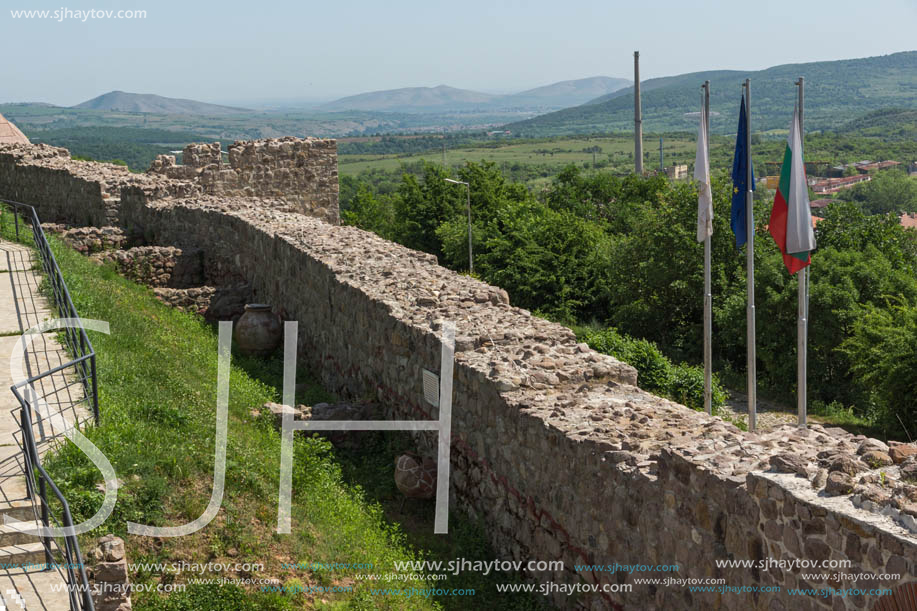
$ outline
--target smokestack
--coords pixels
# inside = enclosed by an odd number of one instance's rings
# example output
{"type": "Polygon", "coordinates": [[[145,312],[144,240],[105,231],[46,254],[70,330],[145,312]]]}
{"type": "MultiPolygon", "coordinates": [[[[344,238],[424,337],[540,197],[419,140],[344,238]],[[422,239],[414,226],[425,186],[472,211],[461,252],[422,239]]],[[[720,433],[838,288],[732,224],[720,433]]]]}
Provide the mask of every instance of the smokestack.
{"type": "Polygon", "coordinates": [[[638,175],[642,175],[644,171],[643,166],[643,152],[641,107],[640,86],[639,63],[639,51],[634,51],[634,86],[635,92],[634,96],[635,110],[634,116],[635,128],[635,171],[638,175]]]}

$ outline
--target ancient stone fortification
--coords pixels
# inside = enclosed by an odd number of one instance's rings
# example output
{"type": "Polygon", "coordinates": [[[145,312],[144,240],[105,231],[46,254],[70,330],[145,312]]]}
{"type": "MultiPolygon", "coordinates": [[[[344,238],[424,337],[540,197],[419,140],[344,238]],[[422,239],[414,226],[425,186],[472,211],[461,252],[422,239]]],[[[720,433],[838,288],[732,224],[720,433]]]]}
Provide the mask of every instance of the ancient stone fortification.
{"type": "Polygon", "coordinates": [[[66,149],[43,145],[14,145],[0,147],[0,192],[4,198],[34,205],[43,221],[62,223],[79,226],[118,225],[119,196],[122,188],[131,185],[140,187],[153,197],[186,196],[201,192],[200,187],[190,182],[182,182],[145,174],[133,174],[125,167],[112,164],[74,161],[66,149]]]}
{"type": "Polygon", "coordinates": [[[284,202],[284,209],[317,217],[334,224],[339,223],[336,141],[324,139],[300,139],[289,137],[284,139],[238,142],[228,148],[228,164],[223,163],[219,143],[188,145],[183,152],[183,166],[176,165],[174,156],[160,155],[151,166],[150,172],[176,178],[197,180],[205,193],[215,195],[275,198],[284,202]]]}
{"type": "Polygon", "coordinates": [[[272,198],[275,205],[285,210],[309,214],[336,225],[339,221],[336,144],[334,140],[285,138],[235,143],[229,147],[229,163],[223,163],[219,143],[188,145],[183,152],[184,165],[176,165],[175,156],[160,155],[146,174],[131,173],[126,167],[112,164],[73,161],[66,149],[43,145],[18,144],[0,147],[0,193],[8,199],[29,202],[37,207],[42,220],[99,227],[119,224],[119,198],[122,187],[136,186],[152,197],[184,197],[202,194],[272,198]]]}
{"type": "MultiPolygon", "coordinates": [[[[438,333],[443,319],[457,324],[451,486],[454,506],[483,519],[501,558],[565,561],[564,571],[530,573],[529,578],[543,582],[635,584],[630,592],[553,598],[563,607],[655,609],[867,609],[876,596],[790,596],[787,588],[877,588],[917,580],[917,481],[917,461],[909,446],[892,446],[816,425],[802,431],[786,426],[762,435],[747,434],[726,423],[639,390],[634,369],[578,344],[570,331],[510,305],[504,291],[437,266],[433,257],[398,246],[360,230],[285,211],[282,201],[194,194],[190,197],[158,196],[172,191],[136,184],[121,189],[116,216],[129,242],[201,251],[202,272],[213,287],[247,286],[249,298],[274,304],[284,318],[299,321],[299,352],[330,389],[346,397],[375,397],[393,418],[436,419],[438,410],[423,401],[421,369],[440,370],[438,333]],[[690,592],[686,586],[636,585],[633,578],[722,578],[726,587],[759,587],[756,593],[690,592]],[[715,560],[850,560],[841,571],[773,567],[717,567],[715,560]],[[902,579],[805,581],[802,572],[900,574],[902,579]],[[677,572],[608,572],[574,565],[679,565],[677,572]]],[[[31,173],[30,161],[18,161],[0,171],[31,173]]],[[[0,185],[20,180],[0,174],[0,185]]],[[[169,188],[193,188],[197,181],[169,188]]]]}

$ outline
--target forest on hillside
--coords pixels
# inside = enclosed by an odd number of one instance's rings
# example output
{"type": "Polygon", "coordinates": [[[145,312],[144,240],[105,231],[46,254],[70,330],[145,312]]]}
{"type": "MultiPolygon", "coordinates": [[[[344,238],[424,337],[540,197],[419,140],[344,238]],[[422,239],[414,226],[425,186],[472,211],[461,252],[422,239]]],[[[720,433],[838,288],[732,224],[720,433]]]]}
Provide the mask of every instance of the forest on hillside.
{"type": "MultiPolygon", "coordinates": [[[[647,80],[642,86],[643,130],[666,131],[686,129],[693,122],[687,113],[698,111],[700,106],[700,86],[708,79],[711,84],[711,132],[721,134],[734,133],[743,83],[746,78],[751,80],[752,124],[756,131],[785,129],[791,119],[796,92],[795,79],[805,78],[806,124],[810,130],[834,130],[867,112],[888,108],[917,108],[917,50],[883,56],[849,60],[788,64],[757,71],[708,71],[647,80]]],[[[633,125],[633,89],[628,87],[591,103],[569,108],[511,124],[506,127],[518,135],[530,137],[577,134],[630,129],[633,125]]]]}

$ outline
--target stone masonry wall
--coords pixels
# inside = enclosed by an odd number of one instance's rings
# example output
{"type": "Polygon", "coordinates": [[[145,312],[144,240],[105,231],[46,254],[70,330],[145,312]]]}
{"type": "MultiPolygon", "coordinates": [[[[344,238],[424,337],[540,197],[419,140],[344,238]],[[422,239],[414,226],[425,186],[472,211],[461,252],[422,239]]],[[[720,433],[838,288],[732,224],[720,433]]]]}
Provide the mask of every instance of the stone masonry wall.
{"type": "Polygon", "coordinates": [[[125,250],[114,250],[106,251],[94,256],[97,260],[114,262],[121,274],[137,282],[153,287],[187,288],[201,285],[204,280],[204,260],[203,251],[199,249],[189,249],[183,250],[175,247],[141,246],[125,250]]]}
{"type": "MultiPolygon", "coordinates": [[[[397,419],[433,419],[438,411],[423,401],[421,369],[440,370],[439,321],[454,320],[457,326],[453,408],[451,493],[456,507],[483,519],[500,558],[565,561],[564,571],[531,573],[529,578],[544,582],[633,584],[633,592],[554,596],[560,607],[651,609],[869,609],[875,596],[820,597],[788,595],[787,587],[876,587],[897,585],[898,581],[839,578],[822,583],[804,581],[799,570],[716,566],[715,560],[850,560],[843,573],[901,573],[901,582],[917,582],[917,461],[910,446],[892,446],[815,424],[803,431],[787,425],[758,436],[638,389],[634,369],[577,343],[571,331],[511,306],[504,291],[437,266],[434,257],[398,246],[368,233],[288,211],[284,201],[197,195],[197,182],[150,177],[122,186],[116,217],[129,241],[203,251],[205,275],[221,286],[241,286],[250,300],[271,303],[285,319],[299,321],[299,352],[328,388],[346,397],[375,398],[397,419]],[[779,590],[736,595],[636,584],[633,578],[653,576],[573,567],[574,565],[679,564],[678,572],[654,575],[687,579],[722,578],[731,588],[781,586],[779,590]]],[[[45,208],[59,215],[81,217],[86,201],[51,192],[84,182],[85,167],[77,165],[70,181],[42,182],[37,178],[68,172],[69,163],[30,158],[17,164],[0,148],[0,185],[15,185],[27,201],[69,202],[45,208]]]]}
{"type": "MultiPolygon", "coordinates": [[[[531,574],[531,579],[572,583],[633,583],[629,574],[574,569],[574,564],[679,564],[680,571],[655,576],[701,579],[718,576],[730,587],[782,586],[780,591],[740,595],[689,592],[687,588],[635,585],[632,593],[585,596],[586,608],[681,609],[863,609],[874,603],[870,596],[823,598],[788,595],[788,587],[855,587],[848,578],[831,583],[804,583],[799,571],[717,567],[714,559],[772,560],[811,559],[851,560],[844,574],[900,572],[904,580],[917,581],[917,488],[903,480],[914,459],[876,469],[862,457],[882,443],[815,425],[804,431],[788,425],[758,436],[638,389],[633,369],[577,343],[571,331],[510,306],[503,291],[436,266],[433,257],[401,247],[354,228],[333,226],[250,200],[217,198],[148,201],[142,192],[128,189],[122,194],[124,213],[136,230],[161,243],[198,246],[233,265],[252,283],[254,299],[273,304],[287,319],[299,321],[300,353],[331,390],[352,397],[375,396],[394,419],[436,419],[437,410],[422,400],[421,369],[439,370],[438,320],[457,321],[451,488],[459,507],[487,522],[492,542],[504,558],[566,561],[564,572],[531,574]],[[842,469],[865,476],[840,494],[824,488],[826,473],[847,477],[842,469]],[[863,499],[884,496],[880,511],[862,510],[863,499]],[[890,486],[881,490],[863,483],[881,479],[890,486]]],[[[572,598],[558,594],[554,603],[569,608],[572,598]]],[[[898,581],[871,582],[867,587],[894,586],[898,581]]]]}
{"type": "Polygon", "coordinates": [[[152,175],[131,173],[126,167],[112,164],[72,160],[67,149],[38,144],[34,145],[10,145],[0,147],[0,197],[35,206],[41,221],[74,225],[89,225],[99,227],[118,224],[119,193],[127,185],[140,187],[151,196],[187,196],[200,191],[200,187],[184,182],[175,181],[152,175]]]}
{"type": "Polygon", "coordinates": [[[150,197],[186,197],[203,193],[231,196],[270,198],[282,209],[318,217],[337,225],[340,221],[338,195],[337,152],[335,140],[310,138],[302,139],[288,137],[235,143],[229,147],[229,164],[223,163],[219,143],[189,144],[183,151],[184,165],[176,165],[174,155],[160,155],[145,174],[132,173],[125,166],[72,160],[67,149],[43,145],[0,145],[0,197],[36,206],[42,222],[97,227],[119,224],[120,191],[125,186],[141,187],[150,197]]]}
{"type": "Polygon", "coordinates": [[[175,156],[161,155],[151,164],[150,173],[163,175],[178,179],[198,181],[205,194],[279,199],[281,209],[315,216],[333,224],[339,224],[337,156],[336,140],[326,139],[285,137],[277,139],[236,142],[228,148],[229,164],[223,163],[219,143],[187,145],[182,153],[183,165],[176,165],[175,156]]]}

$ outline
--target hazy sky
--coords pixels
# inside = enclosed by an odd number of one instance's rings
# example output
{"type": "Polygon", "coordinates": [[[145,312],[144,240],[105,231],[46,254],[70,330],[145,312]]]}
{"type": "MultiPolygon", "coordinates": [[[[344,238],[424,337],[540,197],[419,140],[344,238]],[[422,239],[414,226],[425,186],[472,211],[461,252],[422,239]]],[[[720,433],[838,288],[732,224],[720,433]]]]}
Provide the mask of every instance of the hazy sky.
{"type": "Polygon", "coordinates": [[[516,91],[556,81],[602,75],[632,78],[632,50],[640,49],[643,79],[709,69],[759,69],[778,64],[872,56],[917,49],[917,2],[913,0],[767,0],[758,2],[667,0],[649,2],[609,0],[452,1],[424,0],[322,1],[240,0],[202,1],[180,0],[1,0],[0,27],[0,101],[43,101],[67,106],[115,89],[222,103],[251,103],[261,100],[327,99],[372,90],[441,84],[494,92],[516,91]],[[13,19],[11,10],[146,10],[146,19],[13,19]]]}

